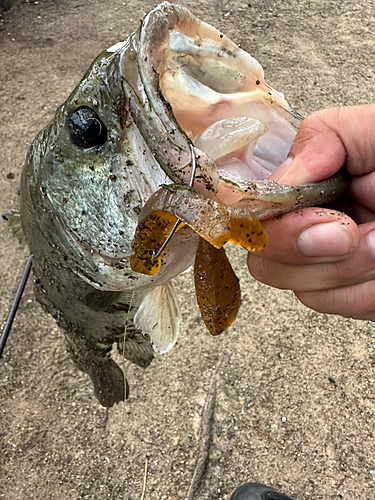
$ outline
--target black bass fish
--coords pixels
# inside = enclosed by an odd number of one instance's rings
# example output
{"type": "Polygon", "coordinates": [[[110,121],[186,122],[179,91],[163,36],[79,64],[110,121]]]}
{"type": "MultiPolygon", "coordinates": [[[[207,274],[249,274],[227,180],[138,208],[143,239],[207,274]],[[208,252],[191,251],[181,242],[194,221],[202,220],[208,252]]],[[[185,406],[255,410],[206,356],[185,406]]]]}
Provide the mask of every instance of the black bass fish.
{"type": "Polygon", "coordinates": [[[127,398],[128,386],[121,369],[109,356],[115,342],[126,359],[146,368],[157,352],[167,352],[177,340],[181,317],[171,280],[193,264],[201,236],[210,232],[211,222],[207,218],[201,228],[187,225],[178,230],[165,249],[162,266],[151,276],[132,271],[130,264],[131,247],[141,210],[162,185],[188,186],[191,179],[193,154],[197,169],[189,196],[198,197],[199,203],[189,205],[192,213],[202,211],[206,203],[249,212],[253,206],[256,219],[271,217],[304,206],[323,203],[342,191],[344,184],[340,177],[309,186],[289,187],[265,180],[285,160],[301,119],[289,106],[282,94],[266,85],[261,65],[216,29],[199,20],[183,7],[165,2],[156,7],[143,19],[137,32],[99,55],[64,104],[58,108],[52,121],[38,134],[30,147],[22,174],[20,209],[8,218],[17,233],[19,220],[33,259],[37,297],[65,332],[69,352],[77,367],[91,377],[96,397],[102,405],[109,407],[127,398]]]}

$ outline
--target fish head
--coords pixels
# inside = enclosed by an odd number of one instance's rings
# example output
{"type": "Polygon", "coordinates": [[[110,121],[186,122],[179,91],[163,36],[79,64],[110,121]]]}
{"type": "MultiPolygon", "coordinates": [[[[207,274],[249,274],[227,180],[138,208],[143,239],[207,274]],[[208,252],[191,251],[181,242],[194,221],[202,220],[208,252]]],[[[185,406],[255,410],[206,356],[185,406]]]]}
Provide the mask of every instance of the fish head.
{"type": "Polygon", "coordinates": [[[29,151],[23,174],[21,196],[23,226],[32,253],[54,261],[60,266],[67,266],[93,286],[102,290],[123,290],[136,284],[143,286],[159,284],[177,275],[192,264],[197,246],[198,236],[187,227],[179,230],[168,246],[162,267],[155,277],[141,277],[130,269],[131,244],[142,207],[159,186],[174,183],[186,185],[190,184],[193,167],[191,144],[197,165],[193,187],[207,197],[225,203],[228,192],[243,191],[242,181],[265,178],[284,161],[295,134],[298,120],[281,93],[266,85],[260,64],[219,31],[195,17],[185,7],[164,2],[158,6],[143,19],[138,30],[127,39],[100,54],[46,128],[39,133],[29,151]]]}

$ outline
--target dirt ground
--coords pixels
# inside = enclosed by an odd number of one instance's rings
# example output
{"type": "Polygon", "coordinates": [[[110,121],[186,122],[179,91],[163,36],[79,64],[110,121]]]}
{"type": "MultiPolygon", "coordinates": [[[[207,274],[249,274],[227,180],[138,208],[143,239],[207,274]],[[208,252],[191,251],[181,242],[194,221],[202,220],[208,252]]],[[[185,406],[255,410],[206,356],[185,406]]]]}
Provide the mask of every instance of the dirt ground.
{"type": "MultiPolygon", "coordinates": [[[[208,467],[196,499],[228,500],[235,487],[245,481],[256,481],[275,486],[296,500],[311,498],[318,500],[372,498],[375,493],[375,337],[373,324],[317,314],[303,307],[291,293],[273,290],[252,280],[245,269],[245,254],[235,248],[229,253],[242,284],[243,304],[237,322],[220,338],[210,338],[202,323],[195,302],[192,277],[189,273],[175,280],[183,310],[183,328],[178,343],[169,354],[158,357],[146,371],[132,365],[125,366],[132,392],[129,401],[107,411],[96,402],[88,377],[77,371],[66,354],[63,336],[52,318],[36,303],[30,279],[0,366],[0,497],[9,500],[47,499],[134,500],[141,499],[146,456],[148,465],[145,500],[186,499],[200,447],[200,421],[212,375],[216,374],[217,394],[208,467]]],[[[54,0],[18,0],[0,19],[0,212],[17,207],[17,189],[27,148],[37,131],[44,126],[99,52],[123,39],[137,27],[140,18],[157,3],[152,1],[54,0]]],[[[183,4],[228,35],[263,63],[268,83],[285,93],[293,107],[303,114],[332,105],[374,102],[375,35],[373,1],[294,0],[208,1],[192,0],[183,4]]],[[[4,221],[0,227],[0,324],[5,319],[26,259],[27,251],[14,241],[4,221]]]]}

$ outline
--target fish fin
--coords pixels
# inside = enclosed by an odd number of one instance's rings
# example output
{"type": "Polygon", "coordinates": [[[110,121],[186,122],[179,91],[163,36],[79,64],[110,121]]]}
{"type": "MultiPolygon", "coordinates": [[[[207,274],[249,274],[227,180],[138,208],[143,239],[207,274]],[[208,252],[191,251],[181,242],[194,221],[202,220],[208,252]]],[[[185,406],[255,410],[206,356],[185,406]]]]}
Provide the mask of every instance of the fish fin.
{"type": "Polygon", "coordinates": [[[83,302],[92,309],[98,311],[103,310],[108,313],[125,312],[130,312],[130,319],[134,316],[133,312],[138,308],[141,303],[145,293],[133,293],[133,291],[112,291],[92,290],[84,296],[83,302]]]}
{"type": "Polygon", "coordinates": [[[118,349],[121,354],[123,354],[126,359],[139,366],[143,368],[147,368],[150,364],[154,358],[154,352],[149,338],[147,338],[137,331],[133,331],[126,334],[125,340],[118,341],[118,349]]]}
{"type": "MultiPolygon", "coordinates": [[[[92,290],[84,296],[83,301],[85,304],[94,310],[97,311],[108,309],[116,303],[120,297],[122,292],[115,292],[96,290],[92,290]]],[[[127,311],[127,309],[124,310],[127,311]]]]}
{"type": "Polygon", "coordinates": [[[126,290],[121,293],[116,302],[112,306],[113,310],[120,310],[129,312],[131,318],[134,316],[135,312],[139,307],[145,295],[145,292],[140,290],[135,291],[133,290],[126,290]]]}
{"type": "Polygon", "coordinates": [[[143,300],[134,318],[135,327],[141,330],[143,334],[149,334],[154,351],[162,354],[168,352],[174,345],[178,336],[181,319],[181,314],[177,298],[171,282],[169,282],[151,289],[147,294],[143,300]]]}
{"type": "Polygon", "coordinates": [[[10,211],[2,214],[3,219],[7,221],[10,228],[14,236],[18,239],[21,244],[26,244],[26,239],[22,228],[21,217],[19,210],[12,209],[10,211]]]}
{"type": "Polygon", "coordinates": [[[94,394],[101,405],[108,408],[113,406],[116,403],[123,401],[129,397],[129,386],[120,367],[111,359],[106,359],[101,363],[93,364],[92,370],[88,373],[94,385],[94,394]]]}

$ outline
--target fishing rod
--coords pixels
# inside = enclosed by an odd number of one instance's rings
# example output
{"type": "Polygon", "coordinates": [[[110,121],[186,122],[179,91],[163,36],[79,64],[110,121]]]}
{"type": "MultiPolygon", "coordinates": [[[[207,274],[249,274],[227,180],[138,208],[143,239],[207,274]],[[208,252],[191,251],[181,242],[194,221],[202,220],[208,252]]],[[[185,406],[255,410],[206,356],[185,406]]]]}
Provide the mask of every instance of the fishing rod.
{"type": "Polygon", "coordinates": [[[1,358],[5,345],[11,329],[12,324],[19,306],[20,300],[22,296],[27,280],[29,276],[32,265],[32,256],[30,255],[27,261],[18,287],[11,307],[4,327],[0,337],[0,358],[1,358]]]}

